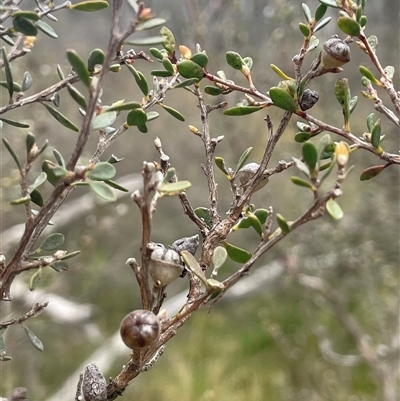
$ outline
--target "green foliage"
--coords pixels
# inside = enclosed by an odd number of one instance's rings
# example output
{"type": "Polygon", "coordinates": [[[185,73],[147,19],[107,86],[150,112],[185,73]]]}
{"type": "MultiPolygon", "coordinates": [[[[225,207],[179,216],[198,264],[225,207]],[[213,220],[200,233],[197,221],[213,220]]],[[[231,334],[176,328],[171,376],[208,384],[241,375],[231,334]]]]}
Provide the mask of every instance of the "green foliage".
{"type": "MultiPolygon", "coordinates": [[[[179,13],[171,7],[171,21],[155,17],[150,9],[135,0],[114,1],[109,11],[90,22],[91,15],[83,14],[87,36],[83,42],[68,43],[87,58],[58,44],[56,62],[44,86],[35,60],[23,65],[24,55],[34,54],[36,35],[41,46],[46,46],[59,36],[46,21],[58,22],[53,14],[62,10],[99,11],[109,6],[109,1],[89,0],[72,4],[39,2],[35,11],[20,9],[20,4],[1,7],[3,21],[2,80],[0,85],[8,95],[0,106],[0,128],[3,129],[5,217],[25,228],[15,249],[6,249],[7,263],[0,258],[0,289],[4,300],[10,300],[14,289],[13,280],[20,279],[27,290],[60,288],[60,295],[92,303],[102,312],[89,318],[91,325],[95,320],[103,340],[113,335],[122,310],[129,310],[133,304],[151,310],[162,319],[163,335],[154,350],[134,353],[125,370],[156,364],[163,340],[172,338],[200,306],[225,307],[218,302],[240,279],[252,278],[256,264],[273,275],[274,265],[270,268],[262,264],[286,259],[275,284],[286,296],[279,300],[279,291],[255,308],[260,323],[252,333],[242,331],[252,324],[245,309],[246,301],[231,310],[245,312],[237,331],[226,329],[237,317],[222,313],[221,320],[190,344],[190,352],[222,355],[234,336],[240,336],[243,355],[250,356],[251,368],[244,371],[235,361],[223,366],[220,360],[187,377],[188,355],[173,365],[190,383],[189,393],[174,385],[176,378],[155,387],[154,399],[176,399],[187,393],[188,399],[347,399],[349,395],[379,398],[377,387],[359,379],[374,372],[379,379],[380,367],[364,356],[378,354],[375,343],[391,347],[371,322],[378,311],[359,311],[367,306],[356,297],[360,287],[368,279],[368,291],[363,298],[368,304],[394,303],[386,293],[393,279],[378,280],[389,266],[387,247],[390,246],[375,236],[373,242],[367,236],[383,230],[374,216],[382,213],[387,227],[396,219],[382,188],[396,187],[394,174],[382,171],[392,164],[400,165],[396,148],[393,148],[392,125],[400,126],[397,78],[391,64],[384,68],[379,58],[389,46],[385,41],[377,54],[378,36],[365,36],[375,17],[365,15],[365,1],[320,0],[320,4],[295,4],[298,30],[287,29],[294,23],[290,1],[274,5],[274,24],[264,24],[265,32],[254,28],[241,8],[217,13],[205,23],[208,11],[188,15],[178,23],[197,29],[201,44],[182,34],[172,21],[179,13]],[[164,288],[149,275],[154,247],[165,249],[164,257],[172,254],[183,278],[164,288]],[[324,371],[335,371],[339,377],[345,377],[339,366],[329,366],[320,355],[365,357],[367,368],[350,367],[354,383],[330,380],[331,392],[318,385],[324,371]],[[339,34],[348,38],[336,40],[344,47],[351,46],[369,67],[357,66],[335,47],[319,46],[320,33],[334,17],[339,34]],[[65,231],[58,218],[81,195],[98,199],[90,206],[90,217],[71,207],[71,225],[65,231]],[[165,300],[172,298],[173,290],[184,288],[185,298],[178,312],[169,310],[165,300]],[[131,214],[132,202],[109,206],[106,202],[117,201],[116,190],[130,193],[141,217],[131,214]],[[89,45],[97,33],[91,23],[100,25],[109,45],[103,50],[89,45]],[[374,278],[361,275],[353,285],[353,274],[369,262],[374,268],[374,278]],[[218,46],[207,39],[215,31],[204,29],[211,20],[222,36],[218,46]],[[85,250],[73,265],[65,261],[81,253],[60,248],[70,248],[72,243],[85,250]],[[68,234],[41,235],[49,223],[68,234]],[[199,236],[181,238],[187,230],[201,234],[201,249],[196,253],[199,236]],[[361,73],[363,103],[351,95],[358,87],[361,73]],[[356,240],[372,246],[352,254],[356,240]],[[116,25],[112,29],[101,19],[109,13],[116,25]],[[268,38],[268,50],[266,55],[257,37],[268,38]],[[335,62],[328,67],[322,56],[328,51],[335,62]],[[181,122],[196,120],[185,135],[181,122]],[[119,270],[130,248],[127,272],[119,270]],[[161,27],[159,35],[146,36],[148,30],[161,27]],[[127,174],[127,183],[119,184],[117,177],[127,174]],[[184,241],[197,237],[195,249],[184,241]],[[374,340],[364,344],[356,333],[374,340]],[[254,367],[264,376],[254,381],[254,367]],[[335,342],[327,352],[323,340],[335,342]],[[69,138],[64,127],[79,133],[69,138]],[[360,119],[366,120],[367,132],[360,128],[360,119]],[[342,73],[332,86],[332,74],[342,73]],[[269,64],[277,76],[268,76],[269,64]],[[348,174],[355,164],[356,178],[348,174]],[[140,170],[131,181],[132,168],[140,170]],[[379,199],[379,214],[372,200],[379,199]],[[354,188],[354,180],[367,181],[354,188]],[[54,119],[41,118],[47,111],[54,119]],[[178,45],[183,36],[188,45],[178,45]],[[272,367],[265,365],[264,352],[272,367]],[[39,146],[44,135],[51,136],[39,146]]],[[[72,351],[57,350],[58,329],[47,315],[50,339],[40,334],[50,353],[70,362],[69,371],[96,347],[95,340],[89,346],[83,330],[72,351]]],[[[34,398],[46,399],[47,382],[60,386],[64,375],[52,373],[52,364],[36,370],[34,398]]],[[[19,319],[0,323],[0,360],[7,361],[5,329],[37,316],[36,312],[21,311],[19,319]]],[[[130,381],[120,372],[120,360],[109,384],[109,399],[118,397],[130,381]]],[[[43,352],[43,342],[23,324],[31,344],[43,352]]],[[[65,324],[64,330],[74,339],[79,322],[65,324]]],[[[51,50],[39,61],[42,65],[53,64],[51,50]]],[[[25,365],[18,377],[29,377],[25,365]]],[[[268,20],[268,6],[262,16],[268,20]]]]}

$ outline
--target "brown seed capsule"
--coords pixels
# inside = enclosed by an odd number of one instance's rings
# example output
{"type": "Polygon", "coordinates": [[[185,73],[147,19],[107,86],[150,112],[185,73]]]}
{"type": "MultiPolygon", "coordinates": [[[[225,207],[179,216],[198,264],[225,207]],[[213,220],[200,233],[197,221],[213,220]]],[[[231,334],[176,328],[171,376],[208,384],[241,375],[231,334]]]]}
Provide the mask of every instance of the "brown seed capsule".
{"type": "MultiPolygon", "coordinates": [[[[239,170],[237,174],[239,181],[241,185],[239,187],[246,191],[248,183],[253,177],[257,172],[259,168],[260,167],[258,163],[249,163],[245,165],[239,170]]],[[[268,182],[268,177],[266,177],[262,179],[262,181],[255,187],[256,188],[252,191],[255,192],[259,190],[265,186],[268,182]]]]}
{"type": "Polygon", "coordinates": [[[182,273],[184,269],[179,253],[173,249],[166,248],[161,244],[150,244],[153,246],[156,245],[151,255],[149,266],[149,272],[155,284],[160,287],[165,287],[179,277],[182,273]]]}
{"type": "Polygon", "coordinates": [[[160,324],[156,315],[150,311],[146,310],[135,310],[124,317],[120,326],[120,334],[123,341],[129,348],[134,349],[146,348],[154,344],[158,340],[160,332],[160,324]]]}
{"type": "Polygon", "coordinates": [[[324,69],[332,69],[337,68],[350,61],[351,55],[350,48],[347,43],[339,38],[334,36],[328,40],[323,44],[323,49],[321,53],[321,67],[324,69]]]}
{"type": "Polygon", "coordinates": [[[319,96],[317,92],[313,90],[307,89],[305,89],[301,97],[299,102],[301,110],[305,111],[313,107],[318,101],[319,100],[319,96]]]}

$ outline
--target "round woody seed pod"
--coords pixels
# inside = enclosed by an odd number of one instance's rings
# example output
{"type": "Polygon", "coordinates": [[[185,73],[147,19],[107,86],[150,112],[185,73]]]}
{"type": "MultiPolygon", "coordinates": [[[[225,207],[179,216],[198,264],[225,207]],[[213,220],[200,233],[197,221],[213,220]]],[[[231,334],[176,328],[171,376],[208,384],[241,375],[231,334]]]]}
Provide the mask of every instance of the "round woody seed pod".
{"type": "Polygon", "coordinates": [[[301,97],[299,102],[301,110],[305,111],[311,108],[318,102],[319,98],[319,96],[317,92],[313,90],[307,89],[305,89],[301,97]]]}
{"type": "Polygon", "coordinates": [[[160,287],[165,287],[179,277],[182,273],[184,269],[179,253],[175,250],[166,248],[161,244],[160,244],[155,247],[152,253],[150,259],[149,268],[149,272],[155,284],[160,287]]]}
{"type": "Polygon", "coordinates": [[[146,348],[154,344],[158,340],[160,332],[160,324],[156,315],[150,311],[146,310],[135,310],[124,317],[120,326],[120,334],[123,341],[130,349],[137,349],[146,348]]]}
{"type": "Polygon", "coordinates": [[[341,66],[350,61],[351,55],[350,48],[346,42],[337,37],[332,37],[326,41],[323,45],[323,49],[321,53],[321,67],[325,69],[332,69],[337,68],[341,66]]]}

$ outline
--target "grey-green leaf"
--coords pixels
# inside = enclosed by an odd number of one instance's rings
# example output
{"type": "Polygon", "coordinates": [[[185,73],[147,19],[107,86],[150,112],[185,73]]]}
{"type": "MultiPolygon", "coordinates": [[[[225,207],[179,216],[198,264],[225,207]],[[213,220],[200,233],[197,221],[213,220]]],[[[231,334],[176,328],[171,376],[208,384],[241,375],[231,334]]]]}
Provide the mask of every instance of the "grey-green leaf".
{"type": "Polygon", "coordinates": [[[221,246],[217,246],[214,251],[212,258],[212,260],[214,267],[213,274],[214,272],[214,271],[219,269],[223,264],[226,260],[228,255],[226,250],[225,248],[221,246]]]}
{"type": "Polygon", "coordinates": [[[2,117],[1,116],[0,120],[7,124],[20,128],[29,128],[29,125],[25,123],[23,123],[9,119],[2,117]]]}
{"type": "Polygon", "coordinates": [[[111,164],[106,162],[101,162],[97,164],[96,164],[93,170],[92,170],[87,173],[87,177],[91,179],[103,181],[103,180],[107,180],[111,179],[115,176],[116,172],[116,171],[115,167],[111,164]]]}
{"type": "Polygon", "coordinates": [[[36,27],[44,33],[50,37],[55,39],[59,38],[57,34],[51,26],[42,20],[39,20],[35,22],[36,27]]]}
{"type": "Polygon", "coordinates": [[[22,17],[23,16],[17,16],[13,18],[13,26],[15,30],[16,31],[21,33],[27,36],[37,36],[38,32],[38,28],[36,27],[35,23],[30,20],[30,19],[22,17]]]}
{"type": "Polygon", "coordinates": [[[199,207],[195,209],[194,212],[200,219],[204,221],[208,228],[209,227],[211,226],[211,216],[209,208],[199,207]]]}
{"type": "Polygon", "coordinates": [[[78,104],[80,106],[85,110],[86,110],[87,104],[85,97],[80,93],[78,89],[75,88],[75,87],[68,83],[67,85],[67,89],[70,95],[78,104]]]}
{"type": "Polygon", "coordinates": [[[280,228],[284,234],[288,234],[291,230],[289,225],[286,219],[279,213],[276,214],[276,219],[278,224],[280,228]]]}
{"type": "Polygon", "coordinates": [[[247,251],[243,249],[224,241],[223,244],[226,250],[229,257],[235,262],[243,264],[250,260],[252,255],[247,251]]]}
{"type": "Polygon", "coordinates": [[[67,271],[68,269],[68,264],[65,262],[61,260],[59,260],[50,264],[50,267],[54,269],[55,271],[59,272],[63,271],[67,271]]]}
{"type": "Polygon", "coordinates": [[[90,75],[88,69],[86,65],[76,51],[70,48],[67,52],[67,56],[68,60],[82,82],[89,88],[91,83],[91,80],[90,75]]]}
{"type": "Polygon", "coordinates": [[[64,126],[76,132],[79,132],[79,128],[71,121],[56,109],[48,104],[42,103],[52,116],[64,126]]]}
{"type": "Polygon", "coordinates": [[[95,130],[102,129],[107,127],[114,123],[115,120],[117,116],[117,114],[114,110],[110,112],[104,112],[100,114],[97,115],[92,121],[91,129],[95,130]]]}
{"type": "Polygon", "coordinates": [[[302,152],[304,160],[307,164],[310,170],[310,171],[314,171],[318,160],[318,152],[316,147],[310,142],[305,142],[302,147],[302,152]]]}
{"type": "Polygon", "coordinates": [[[100,197],[105,200],[111,202],[111,201],[115,201],[117,199],[116,195],[112,189],[111,190],[110,186],[103,182],[99,181],[91,180],[87,180],[88,183],[92,191],[100,197]]]}
{"type": "Polygon", "coordinates": [[[33,82],[33,79],[31,75],[28,71],[25,71],[24,74],[22,83],[21,87],[21,91],[25,92],[27,90],[30,88],[33,82]]]}
{"type": "Polygon", "coordinates": [[[139,88],[145,96],[147,96],[149,92],[148,84],[146,79],[143,73],[137,70],[131,65],[127,65],[127,66],[129,70],[132,74],[133,75],[136,82],[139,87],[139,88]]]}
{"type": "Polygon", "coordinates": [[[164,43],[166,40],[164,37],[160,36],[153,36],[155,37],[140,38],[136,39],[132,39],[124,43],[128,45],[139,46],[148,46],[160,44],[164,43]]]}
{"type": "Polygon", "coordinates": [[[171,195],[169,196],[175,195],[187,190],[187,189],[191,187],[191,183],[189,181],[184,180],[171,183],[161,183],[157,188],[158,191],[166,195],[171,195]]]}
{"type": "Polygon", "coordinates": [[[326,208],[328,212],[333,219],[337,220],[341,219],[344,215],[344,214],[339,204],[333,199],[329,199],[326,204],[326,208]]]}
{"type": "Polygon", "coordinates": [[[7,149],[13,158],[17,165],[20,170],[21,170],[21,164],[19,158],[12,147],[10,143],[7,139],[3,137],[2,140],[7,149]]]}
{"type": "Polygon", "coordinates": [[[165,104],[160,103],[160,106],[171,115],[180,121],[185,121],[185,118],[180,112],[173,108],[169,106],[163,105],[165,104]]]}
{"type": "Polygon", "coordinates": [[[5,47],[2,47],[2,55],[5,72],[6,77],[7,87],[9,94],[10,100],[12,97],[14,89],[13,82],[12,74],[11,70],[7,56],[5,47]]]}
{"type": "Polygon", "coordinates": [[[43,351],[44,349],[43,343],[41,341],[27,326],[21,323],[24,328],[27,335],[33,346],[39,350],[39,351],[43,351]]]}
{"type": "Polygon", "coordinates": [[[28,187],[30,191],[32,191],[40,186],[45,182],[46,182],[47,178],[47,174],[45,172],[41,172],[37,178],[35,180],[33,184],[32,184],[28,187]]]}
{"type": "Polygon", "coordinates": [[[58,250],[63,244],[65,240],[64,234],[60,233],[54,233],[52,234],[51,234],[44,240],[40,246],[41,251],[51,251],[58,250]]]}
{"type": "Polygon", "coordinates": [[[53,155],[54,155],[57,162],[59,166],[63,167],[64,169],[66,166],[66,164],[64,159],[62,155],[58,150],[54,149],[53,150],[53,155]]]}
{"type": "Polygon", "coordinates": [[[250,155],[253,148],[254,147],[249,147],[243,152],[239,159],[236,167],[235,172],[236,173],[243,167],[247,160],[250,155]]]}

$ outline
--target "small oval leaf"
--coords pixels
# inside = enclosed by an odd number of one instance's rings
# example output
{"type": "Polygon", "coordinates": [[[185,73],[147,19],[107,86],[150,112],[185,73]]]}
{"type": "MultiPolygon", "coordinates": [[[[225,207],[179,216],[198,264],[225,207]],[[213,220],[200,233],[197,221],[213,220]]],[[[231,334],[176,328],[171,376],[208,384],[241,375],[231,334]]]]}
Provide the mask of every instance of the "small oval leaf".
{"type": "Polygon", "coordinates": [[[177,67],[178,71],[182,77],[190,79],[191,78],[195,78],[199,80],[201,80],[204,76],[204,72],[202,67],[198,64],[191,60],[183,60],[177,64],[177,67]]]}
{"type": "Polygon", "coordinates": [[[160,103],[160,106],[171,115],[180,121],[185,121],[185,118],[180,112],[173,108],[169,106],[163,105],[165,104],[160,103]]]}
{"type": "Polygon", "coordinates": [[[316,9],[314,16],[314,17],[316,21],[317,22],[321,20],[321,18],[323,18],[326,13],[327,9],[328,8],[326,4],[322,4],[322,2],[316,9]]]}
{"type": "Polygon", "coordinates": [[[36,143],[36,139],[34,134],[30,132],[28,132],[26,138],[26,145],[27,153],[29,154],[33,147],[36,143]]]}
{"type": "Polygon", "coordinates": [[[212,86],[208,85],[204,88],[204,92],[212,96],[217,96],[223,93],[223,90],[215,86],[212,86]]]}
{"type": "Polygon", "coordinates": [[[310,30],[309,26],[303,23],[299,23],[299,25],[298,25],[300,30],[303,35],[303,36],[307,38],[310,34],[310,30]]]}
{"type": "Polygon", "coordinates": [[[47,179],[47,175],[45,172],[41,172],[37,178],[35,180],[33,184],[32,184],[28,187],[30,191],[32,191],[42,185],[47,179]]]}
{"type": "Polygon", "coordinates": [[[3,136],[2,140],[7,149],[16,163],[19,169],[21,170],[21,164],[19,158],[15,152],[9,141],[5,138],[3,136]]]}
{"type": "Polygon", "coordinates": [[[33,82],[33,79],[31,75],[28,71],[25,71],[24,73],[23,80],[21,86],[21,91],[25,92],[26,91],[30,88],[33,82]]]}
{"type": "Polygon", "coordinates": [[[101,181],[112,179],[115,175],[116,171],[115,167],[111,164],[106,162],[99,162],[99,163],[95,165],[94,169],[88,172],[87,175],[88,178],[101,181]]]}
{"type": "Polygon", "coordinates": [[[175,38],[171,30],[165,26],[163,26],[160,30],[160,34],[164,39],[163,46],[170,56],[173,56],[175,51],[175,38]]]}
{"type": "Polygon", "coordinates": [[[34,204],[40,206],[38,207],[42,207],[44,203],[42,194],[40,193],[38,189],[34,189],[30,194],[31,200],[34,204]]]}
{"type": "Polygon", "coordinates": [[[203,220],[207,227],[210,227],[211,225],[211,216],[209,208],[199,207],[195,209],[194,208],[194,213],[202,220],[203,220]]]}
{"type": "Polygon", "coordinates": [[[88,0],[78,3],[69,5],[68,8],[74,10],[88,12],[92,12],[100,10],[108,7],[109,5],[107,1],[103,0],[88,0]]]}
{"type": "Polygon", "coordinates": [[[136,31],[142,31],[151,29],[165,24],[166,20],[161,18],[152,18],[141,23],[139,20],[138,28],[137,26],[136,31]]]}
{"type": "Polygon", "coordinates": [[[224,241],[223,244],[225,248],[230,259],[234,261],[235,262],[243,264],[249,261],[250,260],[252,255],[247,251],[243,249],[224,241]]]}
{"type": "Polygon", "coordinates": [[[171,195],[169,196],[175,195],[187,190],[187,189],[191,187],[191,183],[188,181],[182,180],[184,181],[179,181],[171,183],[161,183],[157,188],[158,191],[166,195],[171,195]]]}
{"type": "Polygon", "coordinates": [[[85,97],[80,93],[78,89],[75,88],[75,87],[68,83],[67,85],[67,89],[70,95],[78,104],[80,106],[81,106],[85,111],[87,107],[87,103],[85,97]]]}
{"type": "Polygon", "coordinates": [[[310,170],[310,171],[314,171],[318,160],[318,152],[316,147],[310,142],[305,142],[302,147],[302,153],[304,160],[307,164],[310,170]]]}
{"type": "Polygon", "coordinates": [[[142,107],[141,103],[133,101],[131,102],[125,102],[120,104],[116,104],[109,107],[105,112],[115,111],[119,111],[128,110],[137,109],[142,107]]]}
{"type": "Polygon", "coordinates": [[[215,157],[215,163],[218,168],[228,177],[230,177],[230,174],[225,164],[225,162],[223,158],[221,157],[215,157]]]}
{"type": "Polygon", "coordinates": [[[68,269],[68,264],[65,262],[61,260],[57,261],[56,261],[50,264],[50,267],[54,269],[56,272],[67,271],[68,269]]]}
{"type": "Polygon", "coordinates": [[[94,193],[103,199],[110,202],[114,201],[118,198],[114,192],[110,187],[110,186],[105,183],[100,181],[88,180],[87,181],[87,182],[94,193]]]}
{"type": "Polygon", "coordinates": [[[41,278],[41,268],[40,268],[31,276],[29,284],[29,289],[30,291],[34,291],[36,289],[37,285],[41,278]]]}
{"type": "Polygon", "coordinates": [[[90,54],[89,53],[88,61],[87,66],[88,64],[88,71],[92,73],[93,72],[94,72],[96,64],[97,65],[101,65],[104,63],[105,57],[104,51],[98,48],[97,48],[93,50],[92,50],[90,54]]]}
{"type": "Polygon", "coordinates": [[[236,106],[226,109],[223,113],[224,115],[233,116],[241,116],[251,114],[260,110],[264,108],[261,106],[236,106]]]}
{"type": "Polygon", "coordinates": [[[92,127],[91,125],[92,130],[104,129],[114,123],[115,120],[117,116],[117,114],[114,110],[110,112],[104,112],[100,114],[97,115],[92,121],[92,127]]]}
{"type": "Polygon", "coordinates": [[[131,65],[127,65],[127,66],[129,70],[132,74],[133,75],[136,82],[139,87],[139,88],[145,96],[147,96],[149,92],[148,84],[144,74],[139,71],[138,71],[131,65]]]}
{"type": "Polygon", "coordinates": [[[286,219],[279,213],[276,214],[276,219],[279,226],[282,231],[282,233],[287,234],[291,231],[290,227],[286,219]]]}
{"type": "Polygon", "coordinates": [[[372,166],[362,171],[361,175],[360,176],[360,180],[363,181],[369,180],[373,178],[382,172],[387,166],[388,165],[379,165],[375,166],[372,166]]]}
{"type": "Polygon", "coordinates": [[[245,64],[241,56],[236,52],[232,51],[228,51],[227,53],[226,51],[226,60],[228,64],[228,65],[237,70],[241,70],[242,69],[244,64],[245,64]]]}
{"type": "Polygon", "coordinates": [[[127,116],[127,124],[130,126],[139,126],[144,125],[147,121],[147,117],[146,113],[143,109],[139,108],[140,109],[134,109],[130,110],[127,116]]]}
{"type": "Polygon", "coordinates": [[[128,45],[137,46],[149,46],[153,45],[162,44],[164,43],[166,39],[164,37],[160,36],[153,36],[155,37],[140,38],[132,39],[124,43],[128,45]]]}
{"type": "Polygon", "coordinates": [[[54,118],[64,126],[76,132],[79,132],[79,128],[71,121],[68,119],[61,113],[56,109],[48,104],[42,103],[44,106],[54,118]]]}
{"type": "Polygon", "coordinates": [[[65,238],[63,234],[61,233],[54,233],[50,235],[41,243],[40,248],[43,251],[50,251],[57,250],[64,244],[65,238]]]}
{"type": "Polygon", "coordinates": [[[40,20],[35,23],[35,24],[37,28],[50,37],[55,39],[59,38],[57,34],[51,26],[42,20],[40,20]]]}
{"type": "Polygon", "coordinates": [[[201,52],[202,53],[197,53],[193,55],[190,59],[192,61],[196,63],[201,67],[203,68],[207,65],[209,60],[207,55],[205,53],[201,52]]]}
{"type": "Polygon", "coordinates": [[[294,138],[296,142],[301,143],[303,143],[309,140],[312,136],[313,135],[307,132],[299,132],[297,133],[296,133],[294,138]]]}
{"type": "Polygon", "coordinates": [[[7,56],[5,47],[2,47],[2,55],[5,72],[6,77],[6,81],[10,99],[11,99],[13,94],[14,88],[13,79],[11,69],[9,63],[8,57],[7,56]]]}
{"type": "Polygon", "coordinates": [[[184,250],[180,252],[180,253],[185,263],[186,268],[192,273],[196,276],[207,286],[207,281],[204,273],[201,267],[194,256],[188,251],[184,250]]]}
{"type": "Polygon", "coordinates": [[[40,340],[26,325],[22,324],[29,339],[34,347],[38,349],[39,351],[43,351],[44,349],[43,343],[40,340]]]}
{"type": "Polygon", "coordinates": [[[190,86],[194,84],[199,82],[200,81],[196,78],[192,78],[184,80],[177,84],[172,87],[171,88],[171,89],[175,89],[185,87],[190,86]]]}
{"type": "Polygon", "coordinates": [[[123,192],[129,192],[129,189],[126,188],[120,185],[119,184],[112,180],[104,180],[105,183],[111,187],[115,189],[119,190],[123,192]]]}
{"type": "Polygon", "coordinates": [[[313,185],[309,182],[303,179],[296,176],[292,176],[291,179],[292,183],[299,186],[304,187],[311,189],[313,189],[313,185]]]}
{"type": "Polygon", "coordinates": [[[221,246],[217,246],[214,251],[212,258],[213,266],[214,264],[214,269],[213,274],[214,272],[214,271],[219,269],[223,264],[226,260],[228,255],[226,250],[225,248],[221,246]]]}
{"type": "Polygon", "coordinates": [[[75,50],[71,49],[70,48],[67,52],[67,56],[68,60],[78,76],[85,85],[89,88],[91,83],[91,80],[90,75],[85,63],[84,63],[82,59],[75,50]]]}
{"type": "Polygon", "coordinates": [[[361,27],[358,22],[353,19],[349,17],[343,16],[342,16],[338,18],[337,23],[338,26],[341,31],[348,35],[353,36],[359,36],[361,32],[361,27]]]}
{"type": "Polygon", "coordinates": [[[249,147],[243,152],[239,159],[236,167],[235,172],[236,173],[243,167],[246,162],[252,151],[253,147],[249,147]]]}
{"type": "Polygon", "coordinates": [[[16,31],[21,33],[27,36],[37,36],[38,32],[38,29],[34,23],[29,19],[25,18],[21,16],[16,16],[18,17],[13,18],[13,27],[16,31]]]}
{"type": "Polygon", "coordinates": [[[326,204],[326,208],[328,212],[333,219],[337,220],[341,219],[344,215],[344,214],[341,208],[337,202],[333,199],[329,199],[326,204]]]}
{"type": "Polygon", "coordinates": [[[314,29],[314,33],[320,30],[324,27],[331,21],[332,17],[327,17],[325,18],[316,25],[314,29]]]}
{"type": "Polygon", "coordinates": [[[297,106],[295,101],[293,97],[285,90],[281,88],[277,87],[273,87],[269,89],[269,94],[275,106],[291,112],[295,112],[297,110],[297,106]]]}

